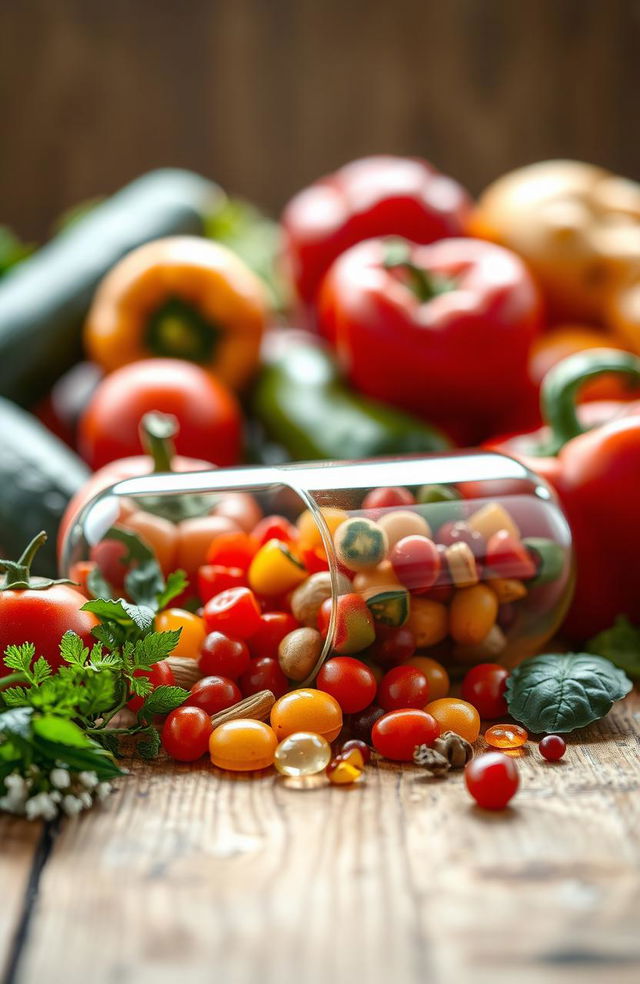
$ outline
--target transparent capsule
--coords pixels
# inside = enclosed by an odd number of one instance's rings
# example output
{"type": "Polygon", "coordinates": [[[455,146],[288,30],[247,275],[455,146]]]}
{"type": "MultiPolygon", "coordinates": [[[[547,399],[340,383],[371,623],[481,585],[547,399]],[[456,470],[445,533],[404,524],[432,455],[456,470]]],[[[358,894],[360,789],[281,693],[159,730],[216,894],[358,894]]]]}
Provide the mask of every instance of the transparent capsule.
{"type": "Polygon", "coordinates": [[[521,747],[528,741],[528,732],[523,728],[514,724],[496,724],[487,729],[484,735],[485,740],[490,746],[501,749],[513,749],[521,747]]]}
{"type": "Polygon", "coordinates": [[[331,760],[331,748],[326,739],[319,735],[311,732],[295,732],[281,741],[276,750],[274,764],[277,771],[286,776],[309,776],[322,772],[331,760]]]}

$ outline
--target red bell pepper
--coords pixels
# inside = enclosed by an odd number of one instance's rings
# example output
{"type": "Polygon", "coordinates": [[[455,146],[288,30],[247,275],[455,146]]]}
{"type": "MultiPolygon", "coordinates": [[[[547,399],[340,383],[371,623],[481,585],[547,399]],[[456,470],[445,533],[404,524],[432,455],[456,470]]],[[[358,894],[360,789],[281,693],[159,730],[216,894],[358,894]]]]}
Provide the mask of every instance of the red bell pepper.
{"type": "Polygon", "coordinates": [[[522,261],[511,251],[480,240],[457,238],[421,246],[401,240],[372,240],[354,247],[336,261],[322,284],[318,306],[319,331],[335,346],[341,367],[352,384],[362,393],[422,415],[453,433],[462,442],[473,443],[497,432],[493,424],[522,400],[522,394],[531,386],[527,372],[528,350],[541,325],[541,304],[538,290],[522,261]]]}
{"type": "Polygon", "coordinates": [[[428,243],[445,237],[463,235],[471,201],[466,191],[453,179],[441,174],[424,159],[389,156],[374,156],[352,162],[297,194],[285,208],[282,219],[285,261],[299,297],[304,304],[310,304],[324,275],[338,255],[357,243],[369,238],[393,234],[421,243],[428,243]]]}
{"type": "Polygon", "coordinates": [[[610,626],[618,614],[626,614],[633,622],[640,622],[640,525],[637,502],[640,489],[640,402],[593,402],[576,408],[576,395],[581,386],[594,379],[609,373],[623,374],[635,385],[640,384],[640,359],[629,353],[601,348],[576,354],[555,365],[544,379],[541,394],[542,415],[547,425],[535,432],[489,443],[490,448],[516,457],[543,477],[555,488],[566,513],[573,534],[577,566],[576,592],[562,632],[571,639],[582,640],[610,626]]]}

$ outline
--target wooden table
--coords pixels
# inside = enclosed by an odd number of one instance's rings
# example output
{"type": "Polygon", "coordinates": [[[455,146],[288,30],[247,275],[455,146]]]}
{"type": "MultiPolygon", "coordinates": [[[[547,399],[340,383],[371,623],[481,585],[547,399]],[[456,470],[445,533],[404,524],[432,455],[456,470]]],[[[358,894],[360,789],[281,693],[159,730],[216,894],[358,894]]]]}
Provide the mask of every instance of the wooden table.
{"type": "Polygon", "coordinates": [[[54,829],[0,817],[0,961],[9,984],[187,984],[212,981],[229,984],[453,984],[465,982],[592,984],[637,982],[640,978],[640,697],[632,694],[602,722],[574,738],[563,763],[543,764],[534,745],[520,759],[522,788],[511,809],[489,815],[470,804],[459,773],[443,781],[427,780],[415,768],[371,767],[362,788],[294,789],[273,776],[233,778],[201,767],[137,766],[105,806],[54,829]]]}

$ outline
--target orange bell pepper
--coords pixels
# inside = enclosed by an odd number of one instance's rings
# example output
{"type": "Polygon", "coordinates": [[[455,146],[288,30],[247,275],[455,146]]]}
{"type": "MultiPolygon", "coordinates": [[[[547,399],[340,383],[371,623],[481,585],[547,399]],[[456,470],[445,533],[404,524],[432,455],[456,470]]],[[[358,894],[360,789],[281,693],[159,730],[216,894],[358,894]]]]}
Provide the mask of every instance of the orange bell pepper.
{"type": "Polygon", "coordinates": [[[233,389],[241,389],[249,380],[258,364],[261,339],[267,316],[265,291],[259,280],[238,256],[219,244],[202,238],[182,236],[165,238],[148,243],[126,255],[107,275],[98,288],[87,318],[84,339],[89,356],[108,372],[131,362],[154,356],[187,359],[215,372],[216,376],[233,389]]]}

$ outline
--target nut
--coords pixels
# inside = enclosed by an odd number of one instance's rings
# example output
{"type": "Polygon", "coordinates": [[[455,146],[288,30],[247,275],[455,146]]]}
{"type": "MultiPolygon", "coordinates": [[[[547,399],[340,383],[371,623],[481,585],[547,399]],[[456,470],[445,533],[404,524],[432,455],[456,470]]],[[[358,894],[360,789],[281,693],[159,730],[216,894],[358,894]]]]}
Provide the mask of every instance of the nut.
{"type": "Polygon", "coordinates": [[[417,765],[422,766],[429,775],[436,777],[441,777],[445,775],[451,767],[450,763],[447,757],[439,751],[425,744],[422,744],[415,747],[413,754],[413,762],[417,765]]]}
{"type": "Polygon", "coordinates": [[[298,682],[305,680],[313,671],[320,657],[324,643],[324,639],[318,630],[310,627],[300,627],[287,634],[281,641],[278,648],[278,660],[283,673],[291,680],[298,682]]]}
{"type": "Polygon", "coordinates": [[[198,663],[193,659],[170,656],[164,661],[169,665],[174,677],[176,685],[188,689],[203,676],[198,663]]]}
{"type": "Polygon", "coordinates": [[[447,547],[445,553],[447,563],[453,584],[457,587],[470,587],[478,583],[479,577],[476,561],[472,551],[468,544],[463,542],[457,542],[447,547]]]}
{"type": "Polygon", "coordinates": [[[434,751],[447,761],[447,768],[456,769],[461,769],[473,758],[474,752],[471,743],[454,732],[450,731],[446,731],[435,740],[430,751],[434,751]]]}
{"type": "MultiPolygon", "coordinates": [[[[295,618],[305,626],[315,627],[319,611],[324,601],[333,596],[333,589],[330,571],[322,571],[311,575],[291,594],[291,611],[295,618]]],[[[350,593],[352,586],[348,578],[340,573],[337,576],[338,594],[350,593]]]]}
{"type": "Polygon", "coordinates": [[[224,723],[238,719],[250,719],[263,721],[268,719],[275,700],[274,694],[268,690],[263,690],[242,700],[228,708],[218,712],[211,717],[211,724],[214,729],[224,723]]]}

